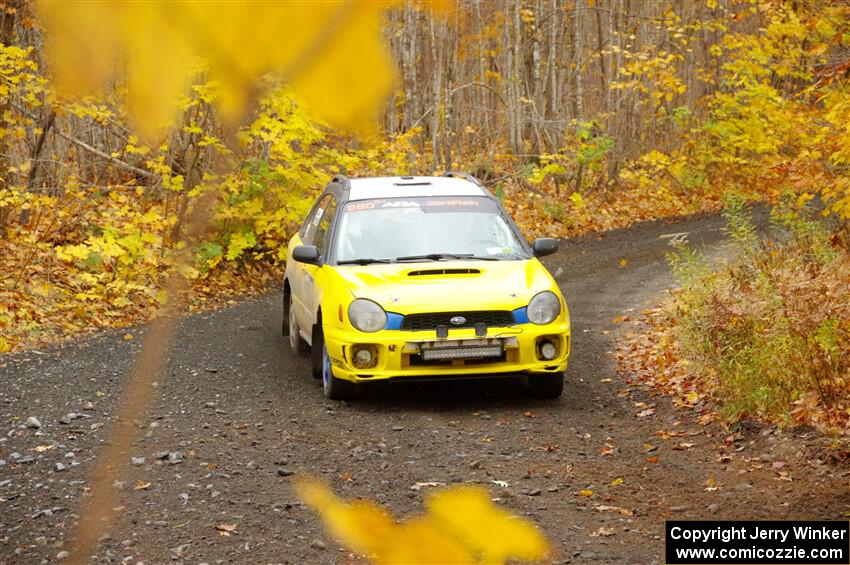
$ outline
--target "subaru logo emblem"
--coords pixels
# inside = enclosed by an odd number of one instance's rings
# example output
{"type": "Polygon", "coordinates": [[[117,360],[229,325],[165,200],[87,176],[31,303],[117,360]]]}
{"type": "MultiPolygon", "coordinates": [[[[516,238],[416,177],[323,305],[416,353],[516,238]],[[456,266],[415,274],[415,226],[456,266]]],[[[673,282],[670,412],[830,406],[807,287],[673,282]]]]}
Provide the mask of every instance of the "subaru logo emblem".
{"type": "Polygon", "coordinates": [[[450,319],[451,324],[458,326],[462,325],[466,323],[466,318],[462,316],[455,316],[450,319]]]}

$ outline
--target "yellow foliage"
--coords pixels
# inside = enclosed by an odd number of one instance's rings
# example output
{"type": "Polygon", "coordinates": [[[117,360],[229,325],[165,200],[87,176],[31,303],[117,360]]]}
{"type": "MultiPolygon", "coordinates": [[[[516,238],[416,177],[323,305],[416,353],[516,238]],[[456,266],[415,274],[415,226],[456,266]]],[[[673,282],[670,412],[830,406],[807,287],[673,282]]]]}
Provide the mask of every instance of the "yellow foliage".
{"type": "Polygon", "coordinates": [[[541,533],[527,520],[512,515],[493,505],[485,489],[471,486],[450,487],[431,494],[426,500],[427,513],[399,523],[381,506],[365,501],[346,502],[336,497],[325,484],[311,479],[304,479],[295,484],[300,496],[321,515],[331,533],[354,551],[367,556],[376,564],[503,563],[508,559],[541,560],[549,556],[549,545],[541,533]]]}
{"type": "Polygon", "coordinates": [[[586,207],[587,203],[581,194],[577,192],[573,192],[569,198],[573,203],[577,209],[582,209],[586,207]]]}

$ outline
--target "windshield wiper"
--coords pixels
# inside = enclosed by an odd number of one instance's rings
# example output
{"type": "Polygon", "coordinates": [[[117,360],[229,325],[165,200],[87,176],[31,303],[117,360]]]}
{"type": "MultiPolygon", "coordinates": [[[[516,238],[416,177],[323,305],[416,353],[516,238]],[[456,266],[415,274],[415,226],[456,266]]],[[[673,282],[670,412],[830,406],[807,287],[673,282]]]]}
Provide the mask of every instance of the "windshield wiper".
{"type": "Polygon", "coordinates": [[[430,253],[426,254],[403,256],[395,258],[398,261],[404,261],[427,260],[437,261],[445,259],[467,259],[472,257],[472,254],[439,253],[430,253]]]}
{"type": "Polygon", "coordinates": [[[414,255],[397,257],[396,260],[401,261],[429,260],[436,261],[448,259],[465,260],[465,259],[476,260],[491,260],[495,261],[499,260],[497,257],[479,256],[469,253],[463,253],[459,254],[455,253],[428,253],[430,254],[414,255]]]}
{"type": "Polygon", "coordinates": [[[337,261],[337,265],[355,264],[360,265],[364,265],[376,263],[390,263],[395,262],[391,259],[369,258],[356,258],[358,259],[343,260],[337,261]]]}

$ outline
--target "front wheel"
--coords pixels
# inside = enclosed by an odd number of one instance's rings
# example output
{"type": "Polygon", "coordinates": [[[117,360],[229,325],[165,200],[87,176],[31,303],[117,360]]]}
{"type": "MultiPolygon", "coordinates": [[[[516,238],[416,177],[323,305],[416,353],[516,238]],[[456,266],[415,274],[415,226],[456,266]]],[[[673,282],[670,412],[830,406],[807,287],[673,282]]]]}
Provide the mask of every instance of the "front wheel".
{"type": "Polygon", "coordinates": [[[321,356],[321,375],[323,387],[323,392],[326,398],[336,400],[346,400],[352,398],[354,395],[356,385],[348,381],[337,378],[333,375],[333,370],[327,347],[320,329],[318,335],[314,335],[313,348],[320,348],[321,356]],[[320,337],[319,341],[315,337],[320,337]]]}
{"type": "Polygon", "coordinates": [[[539,398],[557,398],[562,395],[564,384],[564,372],[552,374],[537,374],[528,376],[530,394],[534,397],[539,398]]]}

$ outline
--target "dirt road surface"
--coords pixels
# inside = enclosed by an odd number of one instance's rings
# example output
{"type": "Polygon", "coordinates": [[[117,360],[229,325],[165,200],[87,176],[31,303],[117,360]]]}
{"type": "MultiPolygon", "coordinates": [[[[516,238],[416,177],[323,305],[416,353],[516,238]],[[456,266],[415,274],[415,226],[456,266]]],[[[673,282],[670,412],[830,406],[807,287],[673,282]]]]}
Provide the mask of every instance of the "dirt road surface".
{"type": "MultiPolygon", "coordinates": [[[[369,388],[360,400],[344,403],[325,400],[304,359],[294,359],[281,335],[281,295],[273,294],[212,313],[191,316],[181,323],[165,372],[158,381],[156,400],[139,426],[144,430],[129,477],[114,486],[121,490],[111,530],[98,547],[97,562],[157,563],[362,563],[327,536],[316,516],[296,500],[289,473],[309,473],[329,480],[340,495],[376,499],[401,517],[419,512],[428,486],[416,490],[417,482],[484,484],[503,506],[536,522],[553,543],[555,563],[661,563],[664,519],[845,518],[850,507],[847,471],[811,448],[810,433],[749,428],[734,436],[717,425],[699,426],[692,414],[675,410],[667,400],[635,392],[627,396],[623,378],[615,373],[610,354],[619,330],[612,318],[649,306],[672,281],[662,255],[669,249],[667,234],[688,232],[691,243],[720,244],[721,220],[710,216],[679,223],[654,223],[564,242],[560,252],[546,261],[570,302],[573,326],[573,352],[564,396],[555,402],[527,398],[521,382],[410,383],[369,388]],[[219,535],[216,525],[237,525],[231,535],[219,535]],[[684,432],[688,435],[664,440],[657,432],[684,432]],[[641,401],[656,411],[647,415],[641,401]]],[[[129,342],[120,331],[42,351],[0,357],[0,563],[46,563],[64,558],[88,477],[115,415],[113,411],[146,329],[136,328],[129,342]]]]}

